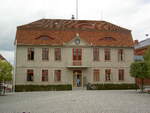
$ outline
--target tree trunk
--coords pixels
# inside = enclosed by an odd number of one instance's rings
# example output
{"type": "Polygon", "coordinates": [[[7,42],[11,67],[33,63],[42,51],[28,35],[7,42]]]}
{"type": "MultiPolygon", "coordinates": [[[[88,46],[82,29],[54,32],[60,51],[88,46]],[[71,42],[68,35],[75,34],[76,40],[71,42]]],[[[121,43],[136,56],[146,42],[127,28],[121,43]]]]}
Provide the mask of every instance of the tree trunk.
{"type": "Polygon", "coordinates": [[[5,85],[5,81],[3,81],[4,85],[3,89],[4,91],[3,90],[3,95],[5,95],[5,91],[6,89],[5,85]]]}
{"type": "Polygon", "coordinates": [[[142,77],[141,82],[141,91],[143,94],[144,90],[144,79],[142,77]]]}
{"type": "Polygon", "coordinates": [[[4,85],[4,94],[2,95],[5,95],[5,91],[6,87],[4,85]]]}
{"type": "Polygon", "coordinates": [[[137,77],[135,77],[135,86],[137,92],[137,77]]]}

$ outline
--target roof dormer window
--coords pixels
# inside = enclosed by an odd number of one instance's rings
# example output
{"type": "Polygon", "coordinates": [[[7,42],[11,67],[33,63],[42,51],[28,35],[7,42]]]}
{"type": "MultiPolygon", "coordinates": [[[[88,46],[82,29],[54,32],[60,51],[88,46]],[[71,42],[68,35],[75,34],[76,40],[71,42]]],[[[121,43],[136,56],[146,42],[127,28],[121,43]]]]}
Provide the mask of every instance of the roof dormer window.
{"type": "Polygon", "coordinates": [[[116,39],[112,37],[103,37],[105,38],[101,38],[98,40],[110,41],[116,41],[116,39]]]}
{"type": "Polygon", "coordinates": [[[51,40],[49,39],[54,40],[54,38],[47,35],[42,35],[39,37],[35,39],[42,40],[51,40]]]}

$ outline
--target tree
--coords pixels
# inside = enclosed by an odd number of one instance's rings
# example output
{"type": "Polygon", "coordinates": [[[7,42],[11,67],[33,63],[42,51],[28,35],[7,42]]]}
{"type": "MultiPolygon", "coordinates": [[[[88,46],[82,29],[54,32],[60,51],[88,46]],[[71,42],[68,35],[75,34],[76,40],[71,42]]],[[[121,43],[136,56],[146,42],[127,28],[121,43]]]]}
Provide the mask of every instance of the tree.
{"type": "Polygon", "coordinates": [[[143,89],[144,82],[144,78],[146,78],[150,77],[149,72],[149,68],[148,63],[147,63],[144,61],[140,61],[138,62],[133,62],[130,67],[130,73],[132,77],[139,78],[141,79],[141,88],[140,86],[142,93],[143,91],[144,87],[143,89]]]}
{"type": "MultiPolygon", "coordinates": [[[[0,60],[0,81],[1,83],[5,83],[6,81],[11,81],[12,80],[12,67],[11,64],[6,61],[2,61],[2,60],[0,60]]],[[[5,90],[4,90],[4,93],[5,93],[5,90]]],[[[6,89],[4,88],[4,89],[6,89]]]]}
{"type": "Polygon", "coordinates": [[[150,46],[146,51],[144,55],[144,60],[149,63],[150,63],[150,46]]]}
{"type": "Polygon", "coordinates": [[[144,60],[148,65],[149,77],[150,75],[150,46],[145,53],[144,56],[144,60]]]}

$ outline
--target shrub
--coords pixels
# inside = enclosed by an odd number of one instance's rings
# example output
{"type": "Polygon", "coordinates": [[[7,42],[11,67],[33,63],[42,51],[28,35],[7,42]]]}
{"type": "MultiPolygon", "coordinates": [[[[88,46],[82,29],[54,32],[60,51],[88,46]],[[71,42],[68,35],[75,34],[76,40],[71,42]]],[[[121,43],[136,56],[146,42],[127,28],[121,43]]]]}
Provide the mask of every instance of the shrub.
{"type": "Polygon", "coordinates": [[[137,89],[137,86],[134,84],[91,84],[91,88],[88,88],[88,90],[118,90],[131,89],[137,89]]]}
{"type": "Polygon", "coordinates": [[[16,85],[15,87],[15,91],[18,92],[33,91],[57,91],[68,90],[72,90],[72,85],[66,84],[68,85],[16,85]]]}

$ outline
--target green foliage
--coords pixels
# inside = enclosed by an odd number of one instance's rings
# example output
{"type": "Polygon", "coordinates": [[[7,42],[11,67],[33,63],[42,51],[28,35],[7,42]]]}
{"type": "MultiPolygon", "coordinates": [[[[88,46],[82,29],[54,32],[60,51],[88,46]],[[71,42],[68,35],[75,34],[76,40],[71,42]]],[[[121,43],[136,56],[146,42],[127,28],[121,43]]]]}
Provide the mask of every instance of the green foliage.
{"type": "Polygon", "coordinates": [[[119,90],[132,89],[136,89],[137,88],[135,84],[93,84],[90,86],[92,87],[87,90],[119,90]]]}
{"type": "Polygon", "coordinates": [[[150,46],[145,53],[144,55],[144,59],[145,61],[150,63],[150,46]]]}
{"type": "Polygon", "coordinates": [[[149,71],[149,67],[148,63],[140,61],[141,62],[135,62],[131,64],[130,69],[130,73],[132,77],[139,78],[143,79],[146,78],[150,77],[149,71]]]}
{"type": "Polygon", "coordinates": [[[3,82],[8,81],[12,80],[12,68],[11,64],[5,61],[0,60],[0,82],[1,82],[5,81],[3,82]]]}
{"type": "Polygon", "coordinates": [[[15,90],[16,92],[29,91],[59,91],[68,90],[72,90],[72,85],[68,85],[70,84],[66,85],[17,85],[15,86],[15,90]]]}
{"type": "Polygon", "coordinates": [[[149,76],[150,78],[150,46],[145,53],[144,58],[144,59],[148,66],[148,70],[149,76]]]}

